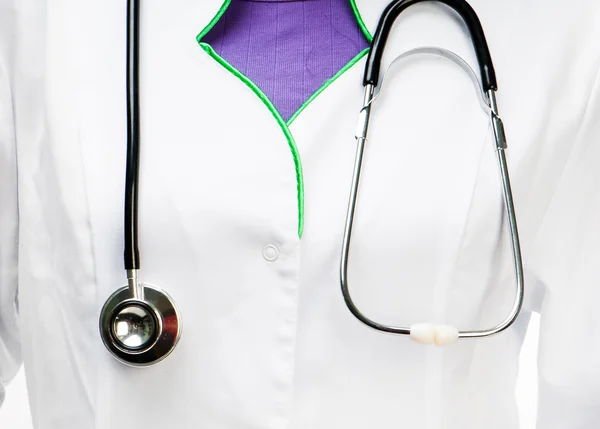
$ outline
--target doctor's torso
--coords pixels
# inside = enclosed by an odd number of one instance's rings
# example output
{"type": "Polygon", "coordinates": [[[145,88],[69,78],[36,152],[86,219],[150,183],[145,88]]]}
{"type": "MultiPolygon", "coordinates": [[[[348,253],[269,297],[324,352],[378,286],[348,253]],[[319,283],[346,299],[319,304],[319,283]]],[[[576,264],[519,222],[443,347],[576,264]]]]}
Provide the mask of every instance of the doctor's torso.
{"type": "MultiPolygon", "coordinates": [[[[123,266],[123,202],[126,150],[124,2],[65,1],[47,2],[43,15],[31,1],[17,6],[18,51],[13,82],[19,185],[19,291],[21,338],[34,421],[38,429],[140,427],[235,429],[413,428],[434,429],[519,427],[513,395],[519,350],[530,312],[552,304],[544,295],[562,300],[567,280],[584,275],[575,259],[588,241],[575,241],[581,230],[555,231],[563,225],[588,225],[590,236],[599,236],[586,217],[567,211],[585,201],[597,208],[598,192],[578,193],[599,176],[583,162],[599,152],[585,136],[590,112],[598,112],[596,78],[600,61],[600,6],[589,0],[566,7],[559,1],[470,1],[483,25],[498,77],[498,105],[506,128],[510,169],[523,249],[527,290],[524,312],[515,325],[502,334],[485,340],[462,341],[448,348],[422,347],[406,338],[378,333],[359,323],[346,308],[339,286],[340,252],[356,146],[356,120],[363,98],[362,76],[366,56],[356,60],[287,124],[250,85],[197,45],[196,37],[222,8],[221,1],[142,1],[140,44],[141,143],[139,213],[142,280],[166,289],[181,309],[183,332],[177,348],[164,362],[147,369],[128,368],[114,360],[103,348],[98,332],[98,313],[108,295],[126,283],[123,266]]],[[[417,57],[393,68],[386,77],[383,93],[374,104],[350,255],[349,280],[354,298],[366,314],[393,325],[437,320],[464,328],[484,328],[499,322],[509,311],[514,298],[514,276],[491,129],[469,77],[452,63],[439,58],[417,57]]],[[[432,3],[414,6],[401,16],[388,42],[384,65],[405,50],[419,46],[442,46],[458,53],[477,70],[474,52],[464,24],[446,6],[432,3]]],[[[563,353],[564,359],[541,361],[555,385],[575,384],[572,391],[600,395],[598,370],[563,372],[573,359],[563,353]]],[[[387,1],[356,1],[357,12],[371,34],[387,1]]],[[[548,311],[547,335],[558,335],[557,327],[565,313],[548,311]]],[[[572,429],[558,418],[540,417],[545,429],[572,429]]],[[[593,428],[584,417],[577,429],[593,428]]],[[[598,255],[598,247],[584,251],[598,255]]]]}

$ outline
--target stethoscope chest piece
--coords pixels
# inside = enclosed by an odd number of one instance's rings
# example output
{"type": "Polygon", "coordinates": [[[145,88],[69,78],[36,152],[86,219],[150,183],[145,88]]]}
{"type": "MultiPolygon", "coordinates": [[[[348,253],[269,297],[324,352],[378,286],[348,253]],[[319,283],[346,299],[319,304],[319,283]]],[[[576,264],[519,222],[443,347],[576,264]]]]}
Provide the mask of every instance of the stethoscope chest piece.
{"type": "Polygon", "coordinates": [[[119,289],[109,297],[102,309],[100,317],[100,331],[102,339],[106,347],[113,356],[124,364],[140,367],[148,366],[158,363],[169,355],[177,344],[181,331],[181,320],[179,312],[172,298],[165,292],[153,286],[146,284],[139,284],[143,290],[143,299],[131,298],[130,288],[126,286],[119,289]]]}

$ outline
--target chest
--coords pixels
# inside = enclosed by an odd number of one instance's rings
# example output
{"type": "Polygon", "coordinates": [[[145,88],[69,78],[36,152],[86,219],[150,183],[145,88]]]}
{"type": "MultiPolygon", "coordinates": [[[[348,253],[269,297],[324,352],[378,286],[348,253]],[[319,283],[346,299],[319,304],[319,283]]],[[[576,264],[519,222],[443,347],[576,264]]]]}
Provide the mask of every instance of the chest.
{"type": "MultiPolygon", "coordinates": [[[[292,234],[303,233],[333,240],[342,227],[355,149],[354,130],[363,90],[361,81],[364,58],[354,59],[338,76],[320,87],[317,95],[291,122],[283,119],[264,92],[255,90],[244,75],[217,61],[198,46],[195,36],[207,23],[210,8],[183,1],[169,6],[149,1],[142,15],[141,79],[142,129],[141,206],[162,222],[161,208],[168,202],[182,213],[181,219],[192,229],[199,229],[197,219],[228,219],[243,228],[243,219],[256,218],[292,234]]],[[[359,223],[382,226],[373,235],[380,240],[393,233],[408,243],[460,236],[469,218],[498,226],[500,196],[488,118],[481,112],[471,81],[451,63],[430,58],[416,59],[393,69],[385,79],[385,90],[374,107],[374,114],[361,191],[359,223]]],[[[58,154],[81,153],[87,191],[99,212],[110,212],[110,216],[97,216],[117,231],[121,216],[125,146],[124,11],[114,5],[74,7],[68,10],[83,19],[66,19],[66,10],[52,10],[48,43],[51,53],[48,63],[50,94],[47,107],[54,122],[50,145],[58,154]]],[[[571,65],[559,62],[546,46],[533,53],[526,46],[536,45],[543,36],[549,36],[544,23],[536,35],[527,28],[528,15],[535,9],[529,3],[506,2],[502,7],[485,2],[473,3],[482,20],[498,73],[500,111],[506,124],[516,200],[525,236],[535,234],[537,220],[541,217],[569,147],[552,136],[574,133],[578,111],[566,108],[579,103],[584,92],[550,91],[557,77],[572,74],[571,65]],[[520,12],[507,28],[508,16],[520,12]],[[556,70],[539,75],[531,70],[556,70]]],[[[458,19],[444,7],[425,5],[406,12],[391,37],[383,63],[388,64],[401,51],[420,45],[439,45],[454,50],[477,68],[468,36],[458,19]]],[[[382,5],[360,7],[361,16],[373,27],[382,5]]],[[[557,39],[553,49],[568,50],[569,43],[557,39]]]]}

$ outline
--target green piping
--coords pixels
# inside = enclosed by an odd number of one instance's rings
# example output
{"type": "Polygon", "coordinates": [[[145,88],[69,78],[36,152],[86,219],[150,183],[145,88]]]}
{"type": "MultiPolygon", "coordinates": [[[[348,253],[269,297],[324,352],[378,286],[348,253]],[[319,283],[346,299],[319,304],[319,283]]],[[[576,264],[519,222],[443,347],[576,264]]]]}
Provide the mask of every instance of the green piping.
{"type": "Polygon", "coordinates": [[[291,149],[295,165],[297,184],[298,212],[298,237],[302,237],[304,226],[304,188],[302,168],[301,162],[298,150],[293,137],[286,123],[271,101],[262,90],[258,87],[248,78],[214,51],[214,49],[208,44],[200,41],[199,44],[205,52],[249,87],[259,98],[263,102],[274,117],[279,125],[285,136],[291,149]]]}
{"type": "Polygon", "coordinates": [[[292,123],[308,105],[328,87],[349,69],[355,65],[358,62],[369,52],[370,48],[366,48],[358,54],[351,60],[339,71],[335,75],[329,79],[298,109],[287,122],[287,124],[289,127],[292,123]]]}
{"type": "Polygon", "coordinates": [[[231,0],[225,0],[218,12],[205,28],[197,35],[196,39],[199,44],[201,43],[201,39],[214,27],[229,7],[231,0]]]}
{"type": "Polygon", "coordinates": [[[369,43],[371,43],[373,39],[373,38],[365,23],[364,22],[356,4],[356,0],[350,0],[350,3],[355,16],[362,31],[369,43]]]}
{"type": "MultiPolygon", "coordinates": [[[[293,156],[296,171],[298,202],[298,236],[301,238],[303,234],[304,224],[304,186],[302,168],[300,157],[295,141],[291,132],[288,127],[310,103],[335,81],[349,69],[362,59],[368,52],[370,48],[363,50],[347,63],[344,67],[328,80],[302,105],[286,123],[272,102],[262,90],[250,79],[225,60],[225,59],[215,52],[213,48],[202,40],[218,22],[229,7],[231,0],[224,0],[218,12],[208,24],[196,37],[197,42],[206,53],[239,79],[254,92],[265,105],[271,113],[279,125],[287,140],[293,156]]],[[[361,30],[370,44],[372,41],[372,37],[362,18],[354,0],[350,0],[351,7],[361,30]]]]}

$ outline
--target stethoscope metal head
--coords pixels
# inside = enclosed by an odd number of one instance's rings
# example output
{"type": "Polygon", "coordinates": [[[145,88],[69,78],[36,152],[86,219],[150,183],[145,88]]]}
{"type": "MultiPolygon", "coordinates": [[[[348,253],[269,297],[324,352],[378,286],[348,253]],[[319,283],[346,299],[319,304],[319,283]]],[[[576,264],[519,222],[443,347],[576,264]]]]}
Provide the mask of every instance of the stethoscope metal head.
{"type": "Polygon", "coordinates": [[[138,281],[138,272],[140,265],[140,254],[138,246],[138,203],[140,150],[139,95],[139,0],[127,0],[127,156],[125,182],[124,264],[127,272],[128,285],[119,289],[111,295],[103,306],[100,317],[100,332],[102,340],[109,352],[122,363],[133,366],[144,367],[158,363],[168,356],[177,345],[181,332],[181,320],[179,311],[174,301],[167,293],[156,287],[138,281]]]}
{"type": "Polygon", "coordinates": [[[181,332],[181,319],[179,311],[173,299],[165,292],[156,287],[146,284],[138,284],[138,292],[143,292],[143,299],[138,296],[132,298],[130,286],[124,286],[113,293],[104,304],[100,316],[100,332],[102,340],[108,351],[119,361],[130,366],[145,367],[158,363],[169,355],[177,345],[181,332]]]}

